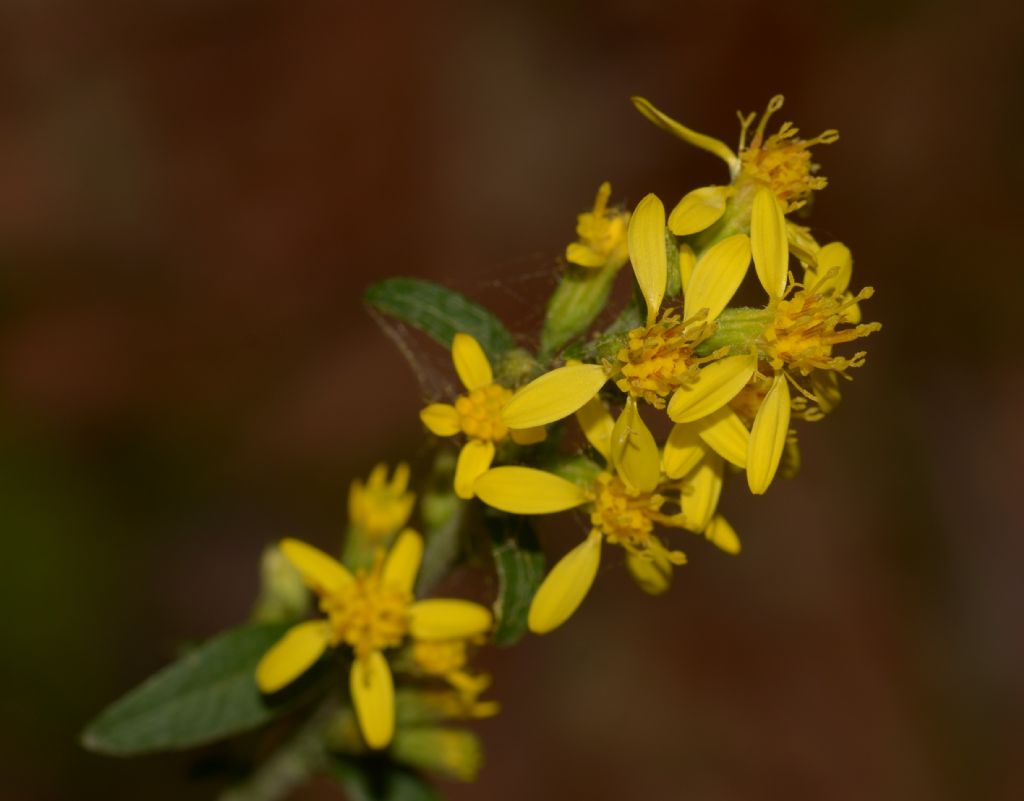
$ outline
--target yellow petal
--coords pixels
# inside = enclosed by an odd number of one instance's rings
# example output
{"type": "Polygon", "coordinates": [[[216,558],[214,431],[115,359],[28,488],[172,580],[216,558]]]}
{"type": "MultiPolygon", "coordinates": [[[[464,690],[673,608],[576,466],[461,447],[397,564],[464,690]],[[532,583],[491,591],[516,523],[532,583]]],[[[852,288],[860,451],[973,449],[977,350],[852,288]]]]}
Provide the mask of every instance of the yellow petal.
{"type": "Polygon", "coordinates": [[[492,624],[492,615],[488,609],[478,604],[468,601],[456,599],[432,599],[416,602],[409,607],[409,632],[414,638],[424,640],[442,640],[468,638],[489,631],[492,624]]]}
{"type": "Polygon", "coordinates": [[[509,433],[512,439],[516,444],[523,445],[529,445],[536,444],[545,440],[547,433],[545,427],[540,426],[521,429],[510,429],[509,433]]]}
{"type": "Polygon", "coordinates": [[[575,242],[568,245],[566,251],[566,261],[583,267],[594,268],[603,267],[607,260],[606,257],[587,246],[579,242],[575,242]]]}
{"type": "Polygon", "coordinates": [[[491,469],[477,480],[475,486],[476,495],[485,503],[499,510],[517,514],[545,514],[567,510],[585,503],[588,499],[586,492],[575,484],[556,475],[532,468],[507,466],[491,469]]]}
{"type": "Polygon", "coordinates": [[[454,365],[461,381],[469,391],[489,385],[494,381],[491,366],[482,348],[474,337],[464,333],[456,333],[453,338],[451,351],[454,365]]]}
{"type": "Polygon", "coordinates": [[[717,411],[699,421],[695,425],[699,426],[700,437],[714,451],[739,468],[745,468],[750,434],[738,415],[726,405],[717,411]]]}
{"type": "Polygon", "coordinates": [[[686,492],[680,499],[686,528],[697,533],[703,532],[710,522],[715,512],[722,488],[724,464],[723,458],[714,453],[708,453],[700,465],[686,480],[686,492]]]}
{"type": "Polygon", "coordinates": [[[611,462],[622,480],[629,486],[636,490],[647,493],[653,492],[660,480],[660,457],[657,444],[652,434],[640,416],[635,398],[630,397],[614,426],[611,439],[611,462]]]}
{"type": "Polygon", "coordinates": [[[411,475],[410,466],[406,463],[402,462],[397,465],[394,471],[390,484],[390,491],[397,496],[403,494],[408,487],[409,480],[411,475]]]}
{"type": "Polygon", "coordinates": [[[662,457],[663,469],[666,476],[672,479],[680,479],[696,467],[708,450],[699,435],[699,426],[692,423],[674,425],[666,441],[662,457]]]}
{"type": "Polygon", "coordinates": [[[521,429],[544,425],[560,420],[574,413],[595,396],[608,379],[604,369],[601,365],[583,364],[574,364],[558,368],[541,376],[520,389],[502,409],[502,418],[508,427],[521,429]]]}
{"type": "Polygon", "coordinates": [[[584,542],[577,546],[562,558],[548,574],[535,595],[528,614],[528,628],[537,635],[547,633],[564,623],[580,605],[590,588],[596,575],[599,565],[602,539],[600,533],[592,531],[584,542]]]}
{"type": "Polygon", "coordinates": [[[350,673],[350,691],[362,734],[367,746],[372,749],[381,749],[390,744],[394,734],[395,718],[394,688],[392,675],[386,659],[379,651],[373,651],[365,657],[354,661],[350,673]]]}
{"type": "Polygon", "coordinates": [[[852,273],[852,255],[849,249],[840,242],[832,242],[822,247],[819,252],[816,274],[822,281],[820,289],[831,289],[838,294],[844,293],[850,284],[852,273]],[[834,270],[834,276],[829,274],[834,270]]]}
{"type": "Polygon", "coordinates": [[[280,542],[280,549],[285,556],[298,571],[307,585],[319,594],[335,593],[349,586],[354,580],[350,572],[338,561],[321,550],[296,539],[286,538],[280,542]]]}
{"type": "Polygon", "coordinates": [[[729,522],[722,515],[715,515],[710,522],[704,532],[705,537],[713,544],[728,554],[735,555],[740,553],[741,545],[738,535],[729,522]]]}
{"type": "Polygon", "coordinates": [[[637,585],[645,592],[652,595],[661,595],[670,588],[673,576],[672,565],[661,550],[651,550],[642,556],[632,552],[627,552],[626,557],[627,568],[637,585]]]}
{"type": "Polygon", "coordinates": [[[454,406],[448,404],[436,403],[429,405],[420,411],[420,417],[425,426],[435,435],[445,437],[454,435],[461,430],[460,418],[454,406]]]}
{"type": "Polygon", "coordinates": [[[756,366],[757,359],[756,354],[743,354],[722,359],[711,363],[702,368],[698,380],[677,390],[669,402],[667,411],[670,419],[677,423],[690,422],[701,418],[719,409],[731,400],[748,382],[756,366]]]}
{"type": "Polygon", "coordinates": [[[751,242],[753,258],[757,275],[766,292],[773,298],[780,298],[784,295],[788,274],[788,245],[784,212],[773,191],[762,186],[755,195],[753,203],[751,221],[751,242]]]}
{"type": "Polygon", "coordinates": [[[763,494],[772,482],[779,465],[787,437],[790,417],[790,398],[788,384],[784,374],[780,372],[776,376],[756,415],[751,433],[747,463],[748,486],[753,494],[763,494]]]}
{"type": "Polygon", "coordinates": [[[729,303],[746,274],[751,259],[751,247],[749,238],[744,234],[736,234],[720,241],[706,251],[694,268],[685,297],[684,319],[688,319],[704,308],[708,309],[708,320],[713,321],[729,303]]]}
{"type": "Polygon", "coordinates": [[[422,537],[415,531],[411,529],[405,529],[396,539],[389,552],[383,566],[382,575],[382,581],[384,585],[404,593],[411,593],[413,588],[420,565],[424,546],[422,537]]]}
{"type": "Polygon", "coordinates": [[[790,252],[806,266],[813,267],[817,261],[817,257],[820,247],[807,228],[787,221],[786,225],[787,237],[790,252]]]}
{"type": "Polygon", "coordinates": [[[739,170],[740,162],[734,152],[723,142],[712,137],[698,133],[672,119],[656,108],[646,99],[639,97],[633,97],[632,101],[637,109],[648,119],[660,128],[690,144],[713,154],[719,157],[729,165],[730,171],[734,176],[739,170]]]}
{"type": "Polygon", "coordinates": [[[690,246],[685,243],[679,246],[679,260],[680,284],[685,294],[694,269],[696,264],[696,258],[694,252],[690,246]]]}
{"type": "Polygon", "coordinates": [[[471,439],[462,448],[458,458],[454,480],[454,488],[456,495],[460,498],[468,500],[474,497],[474,484],[479,477],[488,470],[493,460],[495,452],[495,446],[493,442],[476,439],[471,439]]]}
{"type": "Polygon", "coordinates": [[[812,393],[817,397],[818,405],[823,413],[828,414],[835,410],[841,401],[841,394],[838,375],[835,371],[827,370],[814,370],[811,374],[810,381],[812,393]]]}
{"type": "Polygon", "coordinates": [[[302,622],[288,630],[285,634],[261,659],[256,668],[256,681],[261,693],[274,693],[291,683],[316,662],[328,647],[330,635],[330,625],[324,620],[302,622]]]}
{"type": "Polygon", "coordinates": [[[665,212],[662,202],[654,194],[648,194],[639,203],[630,219],[628,230],[628,251],[636,278],[647,305],[649,326],[656,319],[666,289],[667,279],[667,259],[665,229],[665,212]]]}
{"type": "Polygon", "coordinates": [[[677,236],[687,236],[707,229],[721,218],[725,211],[727,199],[730,193],[729,187],[719,186],[709,186],[692,190],[683,197],[675,207],[668,218],[668,228],[677,236]]]}
{"type": "Polygon", "coordinates": [[[610,450],[612,433],[615,423],[600,397],[595,396],[576,412],[576,418],[588,442],[607,460],[611,459],[610,450]]]}

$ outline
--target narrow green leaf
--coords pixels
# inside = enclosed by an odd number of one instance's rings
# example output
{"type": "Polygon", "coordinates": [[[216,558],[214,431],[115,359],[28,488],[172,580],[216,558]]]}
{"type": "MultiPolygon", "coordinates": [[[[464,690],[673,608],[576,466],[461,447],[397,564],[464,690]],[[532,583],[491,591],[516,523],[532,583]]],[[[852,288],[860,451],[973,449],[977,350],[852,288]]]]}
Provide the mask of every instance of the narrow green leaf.
{"type": "Polygon", "coordinates": [[[287,630],[289,624],[254,624],[232,629],[217,636],[159,672],[106,709],[87,727],[82,736],[82,745],[93,751],[110,755],[123,756],[193,747],[253,729],[292,707],[305,695],[301,688],[309,689],[307,682],[272,699],[263,698],[255,683],[255,668],[261,657],[287,630]]]}
{"type": "Polygon", "coordinates": [[[518,641],[526,633],[528,612],[534,595],[544,576],[544,557],[532,527],[526,517],[494,513],[486,515],[486,523],[491,535],[492,551],[499,582],[499,593],[494,605],[496,622],[494,640],[497,645],[509,646],[518,641]]]}
{"type": "Polygon", "coordinates": [[[441,796],[423,777],[391,762],[382,756],[359,759],[336,758],[330,761],[330,774],[342,787],[352,801],[441,801],[441,796]]]}
{"type": "Polygon", "coordinates": [[[480,344],[493,364],[497,363],[506,352],[514,347],[513,338],[500,320],[485,308],[471,301],[463,295],[433,282],[407,277],[396,277],[374,284],[364,293],[364,300],[372,309],[400,320],[424,332],[446,348],[450,348],[455,333],[462,332],[472,335],[480,344]]]}

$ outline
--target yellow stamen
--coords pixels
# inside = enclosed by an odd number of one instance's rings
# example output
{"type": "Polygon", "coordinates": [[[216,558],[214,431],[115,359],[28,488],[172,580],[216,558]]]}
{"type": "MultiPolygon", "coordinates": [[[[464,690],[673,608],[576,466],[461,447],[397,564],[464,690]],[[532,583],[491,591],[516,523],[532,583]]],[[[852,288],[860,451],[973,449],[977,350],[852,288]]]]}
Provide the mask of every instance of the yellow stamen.
{"type": "Polygon", "coordinates": [[[408,608],[413,600],[411,594],[383,584],[381,580],[383,561],[379,559],[374,568],[367,572],[360,572],[352,583],[337,592],[324,595],[319,606],[327,616],[333,631],[333,645],[345,643],[352,647],[357,657],[364,658],[373,652],[399,645],[408,630],[408,608]]]}
{"type": "Polygon", "coordinates": [[[757,117],[755,113],[746,116],[740,115],[741,128],[739,158],[742,165],[739,180],[747,179],[772,188],[788,214],[804,205],[811,193],[824,188],[828,183],[826,177],[815,175],[818,166],[811,161],[811,147],[820,144],[831,144],[838,140],[838,132],[830,128],[811,140],[797,137],[798,129],[789,122],[784,122],[776,133],[766,137],[765,128],[771,116],[783,106],[783,96],[777,95],[770,101],[749,142],[746,141],[747,133],[757,117]]]}
{"type": "Polygon", "coordinates": [[[459,417],[460,428],[467,436],[487,441],[500,442],[508,436],[508,429],[501,416],[502,410],[512,396],[512,391],[494,383],[475,389],[465,395],[459,396],[454,405],[459,417]]]}
{"type": "Polygon", "coordinates": [[[673,564],[685,563],[685,556],[679,551],[669,552],[653,534],[654,524],[680,525],[660,511],[668,499],[658,492],[646,493],[630,490],[622,480],[608,472],[601,472],[594,485],[595,495],[591,517],[592,526],[601,531],[608,543],[624,546],[631,553],[642,554],[651,551],[662,554],[673,564]]]}
{"type": "Polygon", "coordinates": [[[682,386],[696,379],[699,375],[698,366],[711,357],[696,357],[695,348],[714,332],[715,324],[707,322],[706,309],[684,321],[676,312],[666,311],[659,321],[650,326],[636,328],[629,332],[628,341],[616,356],[621,377],[616,380],[617,387],[635,398],[642,398],[656,408],[665,408],[666,398],[682,386]]]}

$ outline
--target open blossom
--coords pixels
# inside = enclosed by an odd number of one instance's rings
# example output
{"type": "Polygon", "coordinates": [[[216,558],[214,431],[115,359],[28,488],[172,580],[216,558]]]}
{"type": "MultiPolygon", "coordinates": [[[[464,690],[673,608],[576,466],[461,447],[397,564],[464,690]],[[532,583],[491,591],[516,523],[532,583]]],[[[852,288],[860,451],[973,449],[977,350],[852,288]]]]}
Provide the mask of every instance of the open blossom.
{"type": "Polygon", "coordinates": [[[511,426],[503,420],[502,414],[512,395],[512,391],[495,382],[490,362],[476,339],[466,333],[456,333],[453,339],[451,351],[455,369],[467,392],[457,398],[454,404],[436,403],[428,405],[420,413],[421,422],[435,435],[446,437],[465,434],[466,442],[461,449],[457,463],[454,484],[455,492],[460,498],[469,499],[473,497],[473,484],[477,477],[489,468],[494,458],[497,445],[510,438],[518,444],[525,445],[542,441],[547,434],[542,426],[511,426]]]}
{"type": "MultiPolygon", "coordinates": [[[[349,683],[352,700],[365,742],[372,749],[387,747],[394,733],[394,682],[385,652],[403,645],[408,639],[416,649],[417,644],[475,638],[491,629],[491,611],[473,602],[451,599],[415,600],[412,591],[422,558],[423,542],[419,534],[408,529],[399,536],[386,556],[382,550],[373,568],[353,574],[338,561],[318,549],[295,539],[284,539],[279,547],[319,599],[319,605],[326,618],[296,624],[263,657],[256,669],[257,684],[263,693],[274,693],[296,680],[330,648],[345,647],[353,655],[349,683]]],[[[465,653],[463,649],[448,662],[446,674],[460,671],[465,653]]]]}

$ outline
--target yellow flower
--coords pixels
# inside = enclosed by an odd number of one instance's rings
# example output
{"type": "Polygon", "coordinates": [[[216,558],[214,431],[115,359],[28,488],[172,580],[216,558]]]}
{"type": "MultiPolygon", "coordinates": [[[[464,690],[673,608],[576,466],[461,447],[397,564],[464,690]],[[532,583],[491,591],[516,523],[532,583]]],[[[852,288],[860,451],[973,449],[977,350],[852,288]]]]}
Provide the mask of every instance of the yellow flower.
{"type": "Polygon", "coordinates": [[[589,509],[591,529],[585,540],[569,552],[552,568],[536,593],[528,615],[528,627],[535,633],[547,633],[564,623],[580,605],[596,577],[603,542],[622,546],[627,554],[627,565],[639,585],[650,593],[666,590],[673,566],[686,562],[683,552],[669,549],[653,532],[656,524],[679,528],[708,527],[703,517],[711,518],[721,485],[721,471],[712,466],[702,472],[700,483],[685,486],[668,480],[662,475],[658,446],[639,413],[635,399],[630,398],[618,420],[613,423],[598,398],[594,398],[580,411],[579,418],[586,437],[605,458],[609,466],[582,486],[546,471],[525,467],[500,467],[489,470],[476,481],[476,491],[481,500],[499,510],[517,514],[549,514],[584,506],[589,509]],[[663,508],[667,505],[679,506],[681,511],[671,514],[663,508]]]}
{"type": "MultiPolygon", "coordinates": [[[[774,477],[787,444],[790,421],[794,408],[808,420],[827,413],[838,401],[837,376],[847,377],[847,370],[863,365],[867,353],[860,351],[849,357],[834,355],[834,347],[866,336],[882,328],[880,323],[859,323],[861,316],[858,304],[874,293],[869,286],[855,295],[847,291],[850,261],[846,249],[835,249],[838,263],[829,267],[823,276],[808,269],[807,275],[812,283],[794,283],[785,294],[770,297],[767,311],[771,318],[755,344],[767,366],[761,373],[770,384],[754,415],[747,456],[747,475],[749,488],[755,494],[764,494],[774,477]],[[790,395],[790,383],[806,399],[795,405],[790,395]]],[[[820,258],[828,246],[819,254],[819,264],[828,262],[820,258]]]]}
{"type": "Polygon", "coordinates": [[[389,482],[387,476],[387,466],[381,462],[373,468],[365,484],[359,479],[354,480],[350,486],[349,497],[349,524],[357,528],[371,541],[378,541],[399,530],[407,523],[415,502],[415,494],[407,491],[410,475],[409,465],[402,463],[397,466],[389,482]]]}
{"type": "Polygon", "coordinates": [[[264,656],[257,667],[256,679],[261,692],[273,693],[288,685],[315,663],[328,648],[347,646],[354,655],[349,679],[351,695],[364,740],[371,749],[386,748],[394,734],[394,688],[391,670],[383,652],[400,646],[408,637],[415,643],[475,637],[491,629],[491,612],[480,605],[462,600],[446,599],[414,600],[413,588],[424,548],[421,536],[410,529],[401,534],[385,557],[382,551],[373,569],[352,575],[340,562],[308,544],[289,538],[280,543],[281,550],[317,596],[326,618],[296,624],[264,656]]]}
{"type": "Polygon", "coordinates": [[[458,333],[454,336],[451,350],[455,369],[467,392],[457,398],[454,405],[439,403],[429,405],[420,412],[420,417],[425,426],[437,436],[453,436],[461,432],[466,435],[467,441],[460,451],[454,481],[455,492],[460,498],[469,499],[473,497],[473,482],[489,468],[494,458],[496,445],[509,437],[518,444],[525,445],[542,441],[547,434],[542,426],[511,426],[502,419],[502,413],[512,396],[512,391],[494,382],[492,368],[479,343],[470,334],[458,333]]]}
{"type": "Polygon", "coordinates": [[[587,268],[600,268],[610,263],[624,263],[627,257],[626,227],[629,219],[628,212],[609,211],[607,206],[611,193],[611,184],[605,180],[601,185],[597,193],[592,211],[578,215],[576,230],[578,241],[569,244],[566,249],[566,258],[568,262],[587,268]]]}
{"type": "Polygon", "coordinates": [[[521,388],[505,406],[502,417],[507,425],[516,427],[539,426],[565,418],[580,409],[598,393],[610,376],[631,399],[641,398],[658,409],[668,404],[668,416],[678,422],[689,422],[712,413],[723,406],[750,379],[756,359],[745,354],[722,359],[722,351],[698,358],[695,348],[714,331],[714,323],[739,286],[751,259],[751,243],[745,235],[729,236],[708,249],[689,271],[686,295],[681,317],[675,310],[662,310],[668,275],[664,206],[653,193],[640,201],[629,222],[628,235],[630,261],[647,307],[647,323],[629,333],[613,364],[570,364],[552,371],[521,388]]]}

